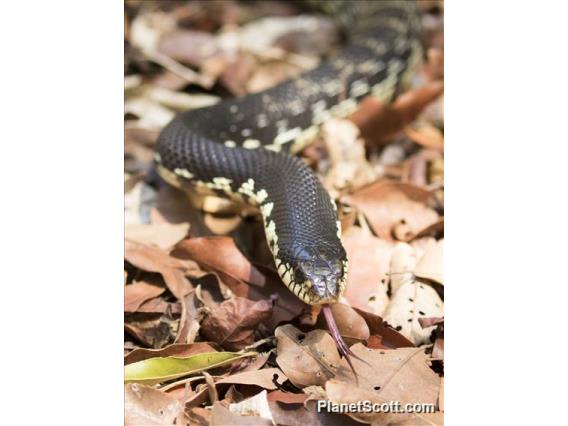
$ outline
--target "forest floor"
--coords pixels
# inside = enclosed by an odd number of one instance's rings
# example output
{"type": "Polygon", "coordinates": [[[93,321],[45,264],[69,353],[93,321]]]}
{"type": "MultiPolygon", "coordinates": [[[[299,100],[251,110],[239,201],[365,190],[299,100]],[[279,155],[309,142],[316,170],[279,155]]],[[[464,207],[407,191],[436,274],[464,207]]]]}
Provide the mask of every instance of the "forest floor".
{"type": "Polygon", "coordinates": [[[360,378],[355,379],[327,331],[318,309],[302,303],[281,283],[267,247],[261,220],[218,198],[208,197],[200,209],[194,208],[187,195],[157,179],[152,168],[154,145],[159,132],[179,111],[211,105],[225,98],[258,92],[315,67],[322,57],[337,49],[337,29],[327,17],[314,17],[307,32],[303,13],[286,2],[165,2],[127,1],[125,18],[125,298],[124,302],[125,424],[303,425],[372,423],[378,425],[443,425],[444,307],[442,254],[444,225],[443,58],[443,6],[438,1],[421,1],[425,61],[409,88],[390,104],[366,101],[350,120],[332,119],[322,125],[318,138],[300,154],[337,202],[342,228],[342,240],[350,262],[347,289],[341,302],[332,307],[343,338],[364,362],[353,361],[360,378]],[[318,400],[345,403],[368,400],[374,403],[431,404],[435,413],[336,413],[316,411],[318,400]],[[358,132],[359,117],[372,115],[372,129],[358,132]]]}

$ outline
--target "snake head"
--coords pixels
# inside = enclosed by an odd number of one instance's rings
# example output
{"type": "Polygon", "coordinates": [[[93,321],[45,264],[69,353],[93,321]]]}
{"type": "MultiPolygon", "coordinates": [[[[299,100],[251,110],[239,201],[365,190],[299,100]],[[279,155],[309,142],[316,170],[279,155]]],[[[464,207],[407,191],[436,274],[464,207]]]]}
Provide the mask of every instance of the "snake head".
{"type": "Polygon", "coordinates": [[[311,304],[321,304],[337,302],[345,287],[346,261],[319,254],[306,259],[302,259],[298,260],[295,270],[295,281],[303,284],[306,289],[306,301],[311,304]]]}

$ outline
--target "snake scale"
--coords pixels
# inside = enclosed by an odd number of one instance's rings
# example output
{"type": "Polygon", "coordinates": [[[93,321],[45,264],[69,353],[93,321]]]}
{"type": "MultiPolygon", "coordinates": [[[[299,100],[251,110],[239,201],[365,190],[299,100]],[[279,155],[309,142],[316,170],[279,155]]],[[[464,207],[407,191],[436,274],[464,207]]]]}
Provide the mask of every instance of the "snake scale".
{"type": "Polygon", "coordinates": [[[204,190],[259,208],[262,217],[267,241],[282,281],[299,298],[309,305],[322,305],[325,319],[339,349],[352,367],[349,355],[353,355],[339,334],[329,305],[338,301],[346,286],[348,263],[345,251],[340,240],[340,223],[337,218],[336,205],[310,168],[300,159],[292,155],[310,143],[318,133],[319,126],[331,117],[345,117],[354,112],[360,100],[371,95],[385,102],[390,102],[403,85],[408,83],[421,59],[422,53],[419,37],[419,18],[414,1],[313,1],[308,3],[333,16],[345,31],[348,40],[341,53],[323,62],[315,69],[260,93],[227,100],[213,106],[182,112],[164,128],[158,139],[155,159],[159,173],[168,182],[176,187],[204,190]]]}

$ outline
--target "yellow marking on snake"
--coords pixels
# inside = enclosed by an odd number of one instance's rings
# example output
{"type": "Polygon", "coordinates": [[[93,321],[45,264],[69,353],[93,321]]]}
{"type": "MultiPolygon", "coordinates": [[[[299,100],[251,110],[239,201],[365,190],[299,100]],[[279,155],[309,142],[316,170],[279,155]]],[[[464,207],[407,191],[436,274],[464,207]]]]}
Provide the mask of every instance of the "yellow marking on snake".
{"type": "Polygon", "coordinates": [[[175,168],[174,171],[175,174],[183,177],[187,179],[190,179],[194,177],[194,174],[188,171],[187,169],[175,168]]]}
{"type": "Polygon", "coordinates": [[[274,206],[274,203],[270,202],[265,204],[260,207],[261,213],[264,218],[268,218],[270,215],[274,206]]]}
{"type": "Polygon", "coordinates": [[[244,141],[243,146],[244,148],[249,149],[255,149],[260,147],[261,146],[261,142],[259,140],[253,139],[248,139],[244,141]]]}

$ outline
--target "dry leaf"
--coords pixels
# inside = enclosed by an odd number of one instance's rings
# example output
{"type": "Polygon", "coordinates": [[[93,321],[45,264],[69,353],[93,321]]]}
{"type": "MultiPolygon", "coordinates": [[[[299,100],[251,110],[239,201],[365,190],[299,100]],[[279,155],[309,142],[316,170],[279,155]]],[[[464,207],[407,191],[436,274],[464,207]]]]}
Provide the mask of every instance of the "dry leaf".
{"type": "Polygon", "coordinates": [[[413,343],[397,331],[385,323],[381,317],[370,312],[355,308],[355,309],[365,320],[369,328],[371,334],[370,338],[377,337],[380,339],[380,347],[394,349],[404,347],[414,347],[413,343]]]}
{"type": "Polygon", "coordinates": [[[370,334],[369,328],[364,319],[350,306],[340,303],[331,304],[332,313],[341,335],[345,338],[365,341],[369,338],[370,334]]]}
{"type": "Polygon", "coordinates": [[[232,238],[228,237],[217,236],[215,237],[204,237],[187,239],[179,243],[172,252],[173,256],[184,259],[190,259],[195,261],[207,270],[215,272],[219,275],[222,280],[228,284],[234,283],[236,285],[240,282],[247,282],[255,285],[264,286],[266,279],[244,256],[236,246],[232,238]]]}
{"type": "Polygon", "coordinates": [[[170,290],[178,300],[183,300],[184,296],[194,290],[184,274],[190,270],[196,272],[200,271],[191,262],[183,261],[170,256],[162,250],[157,248],[126,240],[125,243],[125,258],[128,262],[142,270],[150,272],[156,272],[161,274],[166,284],[170,290]]]}
{"type": "Polygon", "coordinates": [[[323,385],[328,379],[334,375],[332,368],[339,366],[340,360],[336,345],[330,335],[322,330],[314,330],[308,333],[304,333],[288,323],[275,329],[275,335],[277,339],[277,357],[276,362],[292,383],[301,388],[312,385],[323,385]]]}
{"type": "Polygon", "coordinates": [[[423,122],[416,123],[412,126],[408,126],[404,129],[406,136],[414,142],[426,148],[443,151],[444,147],[444,137],[441,131],[436,127],[430,124],[423,122]]]}
{"type": "Polygon", "coordinates": [[[183,407],[177,399],[161,391],[145,385],[137,384],[127,384],[124,389],[125,401],[125,425],[131,426],[146,425],[170,425],[174,424],[174,420],[183,412],[183,407]]]}
{"type": "Polygon", "coordinates": [[[394,296],[402,284],[412,279],[415,268],[418,260],[416,250],[410,245],[406,243],[400,242],[395,245],[392,255],[390,265],[390,285],[391,295],[394,296]]]}
{"type": "Polygon", "coordinates": [[[397,97],[392,104],[385,103],[375,97],[369,96],[362,101],[358,110],[348,118],[361,130],[362,137],[370,144],[383,145],[389,141],[408,124],[414,120],[427,105],[431,103],[443,93],[443,82],[437,81],[428,83],[422,87],[410,90],[397,97]]]}
{"type": "MultiPolygon", "coordinates": [[[[366,361],[369,365],[356,359],[352,360],[359,377],[358,384],[350,374],[344,374],[328,381],[325,386],[326,392],[329,400],[335,403],[353,403],[366,400],[380,404],[398,400],[403,405],[407,403],[427,403],[436,404],[438,397],[440,384],[438,375],[429,368],[427,358],[422,348],[401,348],[393,350],[376,350],[367,348],[360,344],[356,344],[350,348],[356,355],[366,361]]],[[[377,422],[376,424],[385,425],[408,418],[409,414],[381,413],[359,413],[350,416],[364,422],[377,422]]],[[[342,364],[347,368],[347,363],[343,359],[342,364]]]]}
{"type": "Polygon", "coordinates": [[[375,237],[369,232],[357,226],[353,226],[346,230],[341,237],[349,262],[349,269],[347,287],[344,296],[351,306],[360,308],[381,315],[388,303],[387,289],[389,264],[393,247],[391,243],[375,237]]]}
{"type": "Polygon", "coordinates": [[[397,422],[394,426],[444,426],[444,416],[442,412],[438,411],[432,413],[428,413],[414,414],[405,420],[401,422],[397,422]]]}
{"type": "Polygon", "coordinates": [[[176,29],[175,31],[171,31],[161,36],[156,47],[158,51],[180,62],[199,67],[207,60],[223,54],[222,48],[214,35],[203,31],[199,31],[176,29]]]}
{"type": "Polygon", "coordinates": [[[170,248],[187,236],[190,227],[189,223],[171,224],[164,223],[160,224],[127,224],[125,227],[125,238],[131,241],[149,245],[156,246],[164,250],[166,250],[170,248]]]}
{"type": "Polygon", "coordinates": [[[331,163],[331,169],[327,172],[324,182],[325,187],[329,190],[341,190],[347,188],[360,187],[372,181],[376,176],[372,166],[367,162],[364,141],[359,136],[359,130],[351,121],[338,119],[330,119],[325,122],[322,127],[322,134],[329,156],[331,163]]]}
{"type": "Polygon", "coordinates": [[[253,416],[272,421],[272,416],[267,398],[267,391],[264,390],[252,397],[244,400],[238,403],[231,403],[228,410],[232,413],[238,414],[242,416],[253,416]]]}
{"type": "Polygon", "coordinates": [[[239,350],[253,343],[254,339],[254,333],[259,323],[271,315],[272,309],[272,302],[265,300],[254,301],[241,297],[236,297],[225,301],[211,311],[205,318],[201,324],[201,332],[207,338],[218,343],[223,347],[229,350],[239,350]]]}
{"type": "Polygon", "coordinates": [[[230,425],[235,426],[273,426],[273,421],[256,416],[243,416],[233,413],[227,408],[220,403],[216,402],[213,406],[210,426],[226,426],[230,425]]]}
{"type": "Polygon", "coordinates": [[[242,372],[225,377],[220,380],[216,381],[216,385],[225,383],[236,384],[256,385],[269,390],[277,389],[278,387],[275,383],[282,385],[287,379],[283,372],[277,368],[265,368],[265,369],[242,372]]]}
{"type": "Polygon", "coordinates": [[[438,221],[438,213],[427,204],[432,201],[432,195],[422,188],[410,184],[386,180],[380,180],[349,195],[343,197],[343,201],[355,207],[364,213],[378,236],[388,241],[393,241],[393,227],[398,224],[406,224],[409,234],[414,235],[426,227],[438,221]]]}
{"type": "Polygon", "coordinates": [[[201,303],[197,298],[195,292],[191,292],[180,301],[182,305],[182,311],[177,335],[176,336],[175,343],[193,343],[197,337],[197,334],[200,328],[200,323],[205,313],[201,307],[201,303]]]}
{"type": "Polygon", "coordinates": [[[305,393],[301,393],[297,394],[289,392],[284,392],[281,390],[275,390],[268,393],[267,398],[269,402],[279,402],[285,404],[303,404],[307,400],[309,396],[305,393]]]}
{"type": "Polygon", "coordinates": [[[160,348],[172,340],[175,336],[177,325],[177,321],[173,319],[170,313],[159,314],[138,313],[125,314],[125,318],[124,329],[131,335],[135,337],[146,346],[156,348],[160,348]]]}
{"type": "Polygon", "coordinates": [[[430,336],[435,327],[422,328],[418,320],[422,317],[436,317],[443,316],[443,303],[435,290],[428,285],[415,280],[411,280],[401,285],[397,292],[393,297],[391,302],[384,316],[384,320],[412,341],[417,345],[426,343],[430,343],[430,336]]]}
{"type": "Polygon", "coordinates": [[[124,312],[136,312],[143,303],[162,294],[165,290],[165,288],[145,281],[139,281],[125,286],[124,295],[124,312]]]}
{"type": "Polygon", "coordinates": [[[418,262],[414,270],[414,274],[418,277],[437,282],[438,284],[443,284],[443,239],[436,242],[434,241],[429,242],[424,251],[424,253],[418,262]]]}

